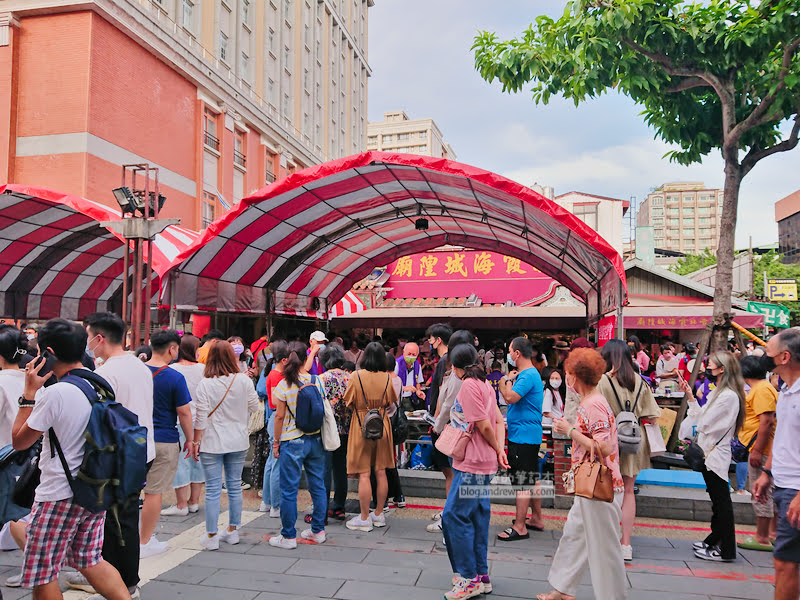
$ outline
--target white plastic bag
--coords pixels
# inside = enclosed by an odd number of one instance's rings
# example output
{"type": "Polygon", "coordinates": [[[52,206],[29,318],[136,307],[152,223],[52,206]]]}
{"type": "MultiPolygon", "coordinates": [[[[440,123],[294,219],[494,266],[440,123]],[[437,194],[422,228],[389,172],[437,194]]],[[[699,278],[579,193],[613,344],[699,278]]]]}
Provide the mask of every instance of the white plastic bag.
{"type": "Polygon", "coordinates": [[[321,435],[323,446],[326,451],[333,451],[338,449],[341,443],[332,407],[328,399],[323,396],[324,412],[324,417],[321,431],[321,435]]]}
{"type": "Polygon", "coordinates": [[[696,435],[696,431],[697,421],[692,417],[687,414],[681,424],[679,431],[679,439],[684,440],[693,440],[696,435]]]}
{"type": "Polygon", "coordinates": [[[662,435],[661,428],[657,425],[648,423],[644,425],[644,430],[647,437],[650,448],[650,456],[658,456],[666,453],[666,445],[662,435]]]}

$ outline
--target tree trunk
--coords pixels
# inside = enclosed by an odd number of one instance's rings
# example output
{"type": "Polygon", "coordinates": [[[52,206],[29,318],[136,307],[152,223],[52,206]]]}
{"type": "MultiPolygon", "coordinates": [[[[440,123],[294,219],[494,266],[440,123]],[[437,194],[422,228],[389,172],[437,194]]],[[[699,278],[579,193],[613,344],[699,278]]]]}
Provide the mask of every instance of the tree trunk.
{"type": "Polygon", "coordinates": [[[741,168],[737,160],[725,159],[725,183],[717,253],[717,264],[715,286],[713,321],[715,327],[710,351],[727,350],[728,334],[732,317],[732,272],[735,248],[735,234],[737,221],[738,201],[742,175],[741,168]]]}

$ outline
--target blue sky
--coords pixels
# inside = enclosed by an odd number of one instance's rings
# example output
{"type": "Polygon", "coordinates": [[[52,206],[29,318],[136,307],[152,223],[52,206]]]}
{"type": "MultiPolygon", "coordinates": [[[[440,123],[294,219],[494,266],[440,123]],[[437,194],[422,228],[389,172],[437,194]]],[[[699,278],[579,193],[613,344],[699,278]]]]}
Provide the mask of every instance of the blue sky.
{"type": "MultiPolygon", "coordinates": [[[[433,118],[456,153],[459,161],[505,175],[526,185],[552,185],[558,194],[574,190],[625,199],[635,196],[640,202],[652,188],[669,181],[704,181],[708,187],[723,187],[723,162],[716,151],[700,164],[685,168],[661,158],[668,149],[644,123],[635,104],[621,95],[610,94],[575,107],[573,102],[555,98],[548,106],[535,106],[528,90],[512,95],[502,93],[499,83],[486,84],[475,71],[471,46],[475,33],[481,29],[490,30],[505,38],[519,35],[538,14],[560,15],[566,2],[549,0],[376,0],[369,14],[369,61],[374,73],[369,82],[369,121],[382,120],[383,111],[402,109],[412,118],[433,118]]],[[[777,226],[774,220],[773,203],[800,188],[800,149],[766,158],[748,176],[742,185],[737,233],[737,247],[746,247],[750,235],[755,245],[777,242],[777,226]]]]}

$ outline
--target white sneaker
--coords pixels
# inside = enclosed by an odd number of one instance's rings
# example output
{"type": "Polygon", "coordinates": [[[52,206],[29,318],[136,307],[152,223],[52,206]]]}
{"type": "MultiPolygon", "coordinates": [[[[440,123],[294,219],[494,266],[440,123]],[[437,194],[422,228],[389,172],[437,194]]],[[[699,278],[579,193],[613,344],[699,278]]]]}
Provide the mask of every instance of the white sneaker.
{"type": "Polygon", "coordinates": [[[437,521],[441,520],[442,516],[442,512],[437,512],[439,513],[435,513],[431,518],[432,519],[430,520],[437,521]]]}
{"type": "Polygon", "coordinates": [[[260,504],[258,511],[261,512],[265,513],[270,511],[271,507],[267,505],[262,501],[260,504]]]}
{"type": "Polygon", "coordinates": [[[243,481],[241,483],[241,489],[243,490],[247,490],[251,489],[252,485],[243,481]]]}
{"type": "Polygon", "coordinates": [[[97,592],[96,591],[82,574],[77,571],[71,571],[63,574],[64,581],[69,587],[93,594],[97,592]]]}
{"type": "Polygon", "coordinates": [[[188,506],[184,508],[178,508],[176,504],[160,511],[161,516],[186,516],[189,514],[189,510],[188,506]]]}
{"type": "Polygon", "coordinates": [[[372,531],[373,527],[373,522],[369,516],[366,520],[362,520],[358,514],[354,517],[346,522],[346,527],[351,530],[368,532],[372,531]]]}
{"type": "Polygon", "coordinates": [[[164,552],[169,548],[168,543],[164,542],[159,542],[154,534],[147,543],[148,544],[140,545],[140,559],[147,558],[164,552]]]}
{"type": "Polygon", "coordinates": [[[621,547],[622,549],[622,553],[624,561],[628,562],[632,561],[633,558],[632,547],[631,545],[622,545],[621,547]]]}
{"type": "Polygon", "coordinates": [[[279,534],[279,535],[269,538],[269,543],[271,546],[286,549],[297,549],[297,543],[296,539],[288,539],[279,534]]]}
{"type": "Polygon", "coordinates": [[[373,512],[369,514],[369,519],[375,527],[381,528],[386,526],[385,514],[377,515],[373,512]]]}
{"type": "Polygon", "coordinates": [[[199,504],[189,504],[187,508],[189,513],[197,513],[199,510],[199,504]]]}
{"type": "Polygon", "coordinates": [[[21,587],[21,582],[22,574],[20,573],[10,577],[6,579],[5,585],[8,587],[21,587]]]}
{"type": "Polygon", "coordinates": [[[280,516],[280,508],[271,507],[269,512],[269,516],[272,518],[279,518],[280,516]]]}
{"type": "Polygon", "coordinates": [[[441,520],[438,520],[426,526],[426,531],[433,533],[441,533],[442,529],[442,524],[441,520]]]}
{"type": "Polygon", "coordinates": [[[239,543],[240,539],[238,529],[232,531],[228,531],[227,529],[219,534],[220,539],[225,542],[231,545],[235,545],[239,543]]]}
{"type": "Polygon", "coordinates": [[[324,530],[317,533],[315,533],[310,529],[302,531],[301,536],[304,539],[313,542],[317,544],[323,544],[326,540],[326,535],[324,530]]]}
{"type": "Polygon", "coordinates": [[[220,535],[215,533],[212,537],[207,534],[201,539],[201,545],[207,550],[214,551],[219,549],[220,543],[220,535]]]}
{"type": "Polygon", "coordinates": [[[263,490],[258,490],[257,495],[260,498],[262,498],[263,490]]]}

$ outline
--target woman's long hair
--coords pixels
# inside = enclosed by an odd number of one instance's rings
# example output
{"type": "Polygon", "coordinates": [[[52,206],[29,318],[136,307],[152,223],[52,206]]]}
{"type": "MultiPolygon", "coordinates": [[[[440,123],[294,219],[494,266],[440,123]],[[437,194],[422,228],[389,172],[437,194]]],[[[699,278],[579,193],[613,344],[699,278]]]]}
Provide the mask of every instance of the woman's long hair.
{"type": "Polygon", "coordinates": [[[739,399],[739,410],[736,421],[734,435],[737,434],[743,423],[746,412],[746,396],[744,390],[744,382],[739,363],[734,354],[726,351],[719,351],[711,354],[708,358],[707,364],[711,362],[715,363],[718,367],[723,367],[723,372],[717,379],[715,392],[718,393],[725,389],[729,389],[736,393],[739,399]]]}
{"type": "Polygon", "coordinates": [[[299,387],[303,386],[300,380],[300,374],[305,364],[307,357],[307,346],[301,342],[296,341],[289,343],[288,348],[289,353],[288,362],[284,369],[284,380],[289,384],[293,384],[299,387]]]}
{"type": "Polygon", "coordinates": [[[637,375],[634,369],[630,350],[628,346],[624,341],[617,339],[611,339],[601,348],[601,354],[606,361],[607,368],[607,372],[613,372],[613,375],[621,386],[631,392],[633,392],[636,386],[637,375]]]}
{"type": "Polygon", "coordinates": [[[562,369],[554,367],[546,367],[543,371],[542,375],[543,385],[545,390],[548,389],[559,393],[563,403],[565,401],[567,392],[565,375],[562,369]],[[555,390],[550,384],[550,378],[553,373],[558,374],[561,379],[561,385],[555,390]]]}
{"type": "Polygon", "coordinates": [[[271,357],[267,362],[265,368],[265,372],[266,374],[270,373],[274,366],[284,359],[289,357],[289,346],[287,342],[283,340],[276,340],[270,345],[271,357]]]}
{"type": "Polygon", "coordinates": [[[463,380],[473,378],[482,381],[486,380],[484,371],[480,366],[477,352],[473,345],[467,344],[461,344],[448,351],[450,360],[453,367],[464,370],[463,380]]]}
{"type": "Polygon", "coordinates": [[[196,336],[189,334],[184,334],[181,338],[179,349],[179,359],[194,363],[198,363],[196,357],[200,345],[200,341],[196,336]]]}
{"type": "Polygon", "coordinates": [[[231,344],[226,341],[218,340],[210,346],[203,377],[208,378],[223,377],[229,375],[234,375],[240,372],[239,366],[231,344]]]}

